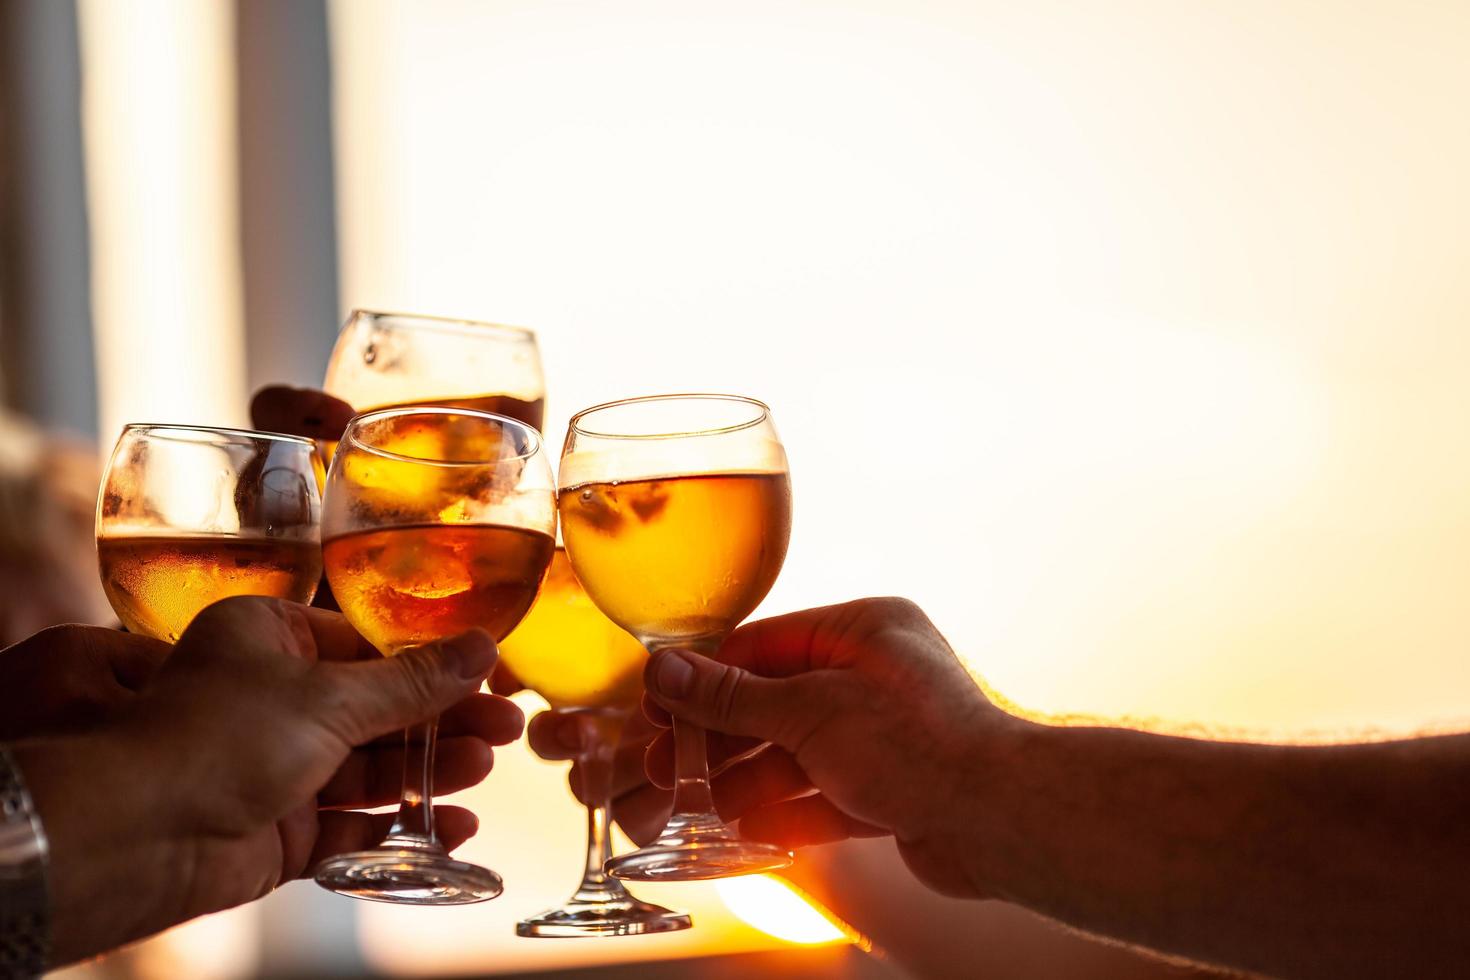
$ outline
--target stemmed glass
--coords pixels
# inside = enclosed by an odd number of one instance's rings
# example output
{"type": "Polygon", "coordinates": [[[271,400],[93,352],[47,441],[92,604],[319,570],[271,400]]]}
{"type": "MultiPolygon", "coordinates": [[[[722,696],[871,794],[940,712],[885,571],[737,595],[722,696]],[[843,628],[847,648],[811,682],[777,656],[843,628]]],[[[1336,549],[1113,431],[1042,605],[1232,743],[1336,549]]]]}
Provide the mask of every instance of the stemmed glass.
{"type": "Polygon", "coordinates": [[[587,844],[583,878],[573,895],[562,905],[518,922],[516,932],[524,938],[640,935],[690,928],[690,916],[634,898],[619,881],[606,875],[602,867],[611,857],[610,816],[613,758],[620,732],[638,705],[647,653],[637,640],[605,617],[586,595],[562,548],[558,548],[539,596],[529,615],[500,646],[500,657],[522,683],[545,698],[554,709],[587,718],[594,737],[576,766],[587,811],[587,844]]]}
{"type": "MultiPolygon", "coordinates": [[[[326,370],[323,389],[361,411],[414,405],[454,407],[508,416],[538,430],[543,426],[545,384],[536,333],[524,327],[426,315],[353,310],[341,328],[326,370]]],[[[324,440],[319,447],[322,461],[330,464],[337,442],[324,440]]]]}
{"type": "Polygon", "coordinates": [[[410,405],[444,405],[509,416],[539,430],[543,425],[545,386],[536,335],[529,329],[498,324],[427,316],[354,310],[341,330],[326,371],[324,390],[361,410],[410,405]]]}
{"type": "MultiPolygon", "coordinates": [[[[344,434],[328,475],[323,530],[325,572],[342,611],[355,628],[385,656],[480,626],[499,641],[511,632],[531,607],[552,556],[556,519],[550,469],[535,429],[519,421],[482,412],[442,407],[386,409],[355,417],[344,434]]],[[[462,904],[495,898],[503,888],[496,872],[449,857],[433,832],[431,778],[437,722],[430,722],[406,732],[404,787],[398,816],[386,840],[377,848],[338,856],[319,864],[314,877],[324,888],[361,898],[416,905],[462,904]]]]}
{"type": "Polygon", "coordinates": [[[321,507],[311,440],[264,432],[182,425],[136,424],[125,426],[108,462],[100,489],[96,521],[99,568],[104,592],[128,630],[174,643],[201,609],[222,598],[238,595],[262,595],[310,603],[321,575],[320,529],[321,507]]]}
{"type": "MultiPolygon", "coordinates": [[[[572,418],[560,465],[558,503],[567,554],[588,595],[609,618],[640,640],[650,653],[675,646],[715,657],[725,638],[766,596],[784,561],[790,531],[791,500],[787,461],[766,405],[752,398],[692,393],[629,399],[588,408],[572,418]]],[[[741,840],[718,816],[711,800],[704,729],[687,723],[675,722],[676,781],[673,811],[665,830],[650,845],[609,860],[605,870],[619,878],[633,880],[695,880],[774,870],[791,864],[791,854],[772,845],[741,840]]]]}

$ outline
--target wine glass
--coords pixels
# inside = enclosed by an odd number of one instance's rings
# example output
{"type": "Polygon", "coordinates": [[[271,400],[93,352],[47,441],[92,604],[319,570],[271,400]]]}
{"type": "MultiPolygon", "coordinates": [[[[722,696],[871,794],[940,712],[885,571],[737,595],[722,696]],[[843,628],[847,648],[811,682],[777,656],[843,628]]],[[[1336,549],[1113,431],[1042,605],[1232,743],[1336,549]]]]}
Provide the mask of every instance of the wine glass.
{"type": "MultiPolygon", "coordinates": [[[[324,390],[361,411],[416,405],[457,407],[512,417],[540,431],[544,417],[545,384],[535,332],[522,327],[435,316],[356,310],[350,313],[337,338],[325,373],[324,390]]],[[[336,449],[336,440],[322,440],[318,447],[322,461],[329,464],[336,449]]]]}
{"type": "Polygon", "coordinates": [[[321,574],[320,530],[321,506],[311,440],[272,433],[185,425],[130,424],[122,431],[104,473],[97,507],[96,526],[99,569],[106,596],[127,630],[175,643],[199,611],[221,598],[239,595],[271,596],[310,603],[321,574]]]}
{"type": "Polygon", "coordinates": [[[428,316],[353,310],[341,330],[326,371],[324,390],[361,410],[410,405],[439,405],[456,407],[508,416],[539,430],[543,425],[545,386],[536,335],[527,328],[428,316]]]}
{"type": "MultiPolygon", "coordinates": [[[[327,577],[342,611],[358,632],[385,656],[481,627],[499,641],[510,633],[532,605],[554,551],[555,513],[551,474],[537,431],[526,424],[503,416],[456,408],[413,407],[375,411],[355,417],[344,434],[328,475],[323,526],[323,556],[327,577]]],[[[462,904],[496,898],[503,886],[496,872],[449,857],[433,832],[431,775],[437,722],[428,722],[406,732],[404,787],[398,816],[386,840],[378,848],[336,856],[319,865],[314,876],[324,888],[361,898],[415,905],[462,904]]]]}
{"type": "MultiPolygon", "coordinates": [[[[725,638],[765,597],[782,566],[790,533],[791,495],[786,457],[766,405],[752,398],[694,393],[629,399],[589,408],[572,417],[558,477],[558,504],[567,554],[589,597],[611,620],[638,638],[650,653],[673,646],[716,657],[725,638]]],[[[768,871],[790,865],[791,854],[772,845],[741,840],[716,814],[710,794],[705,733],[695,725],[675,721],[676,781],[673,812],[663,832],[650,845],[610,860],[605,869],[618,878],[633,880],[694,880],[768,871]]]]}
{"type": "Polygon", "coordinates": [[[642,692],[642,674],[647,655],[640,642],[606,618],[585,594],[562,547],[555,552],[547,578],[529,615],[500,646],[500,658],[523,684],[546,699],[554,709],[586,717],[595,736],[576,766],[587,811],[586,859],[583,880],[564,904],[519,922],[516,931],[523,938],[639,935],[687,929],[692,924],[689,915],[635,899],[618,880],[605,875],[602,867],[611,857],[610,816],[613,758],[621,730],[636,709],[642,692]]]}

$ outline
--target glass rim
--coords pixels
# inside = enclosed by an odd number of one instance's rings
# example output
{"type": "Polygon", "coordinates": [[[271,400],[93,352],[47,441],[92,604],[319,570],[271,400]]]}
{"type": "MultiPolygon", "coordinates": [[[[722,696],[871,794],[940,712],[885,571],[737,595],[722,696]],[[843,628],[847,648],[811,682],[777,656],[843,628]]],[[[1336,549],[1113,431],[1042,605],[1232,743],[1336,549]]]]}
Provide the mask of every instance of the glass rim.
{"type": "Polygon", "coordinates": [[[344,324],[344,330],[360,318],[383,319],[396,319],[413,322],[415,326],[442,332],[459,333],[472,333],[481,331],[502,332],[536,343],[538,339],[535,331],[528,327],[491,321],[428,314],[355,308],[350,311],[344,324]]]}
{"type": "Polygon", "coordinates": [[[574,413],[569,422],[569,429],[580,435],[606,439],[652,440],[728,434],[757,426],[770,418],[770,407],[759,399],[742,395],[711,393],[673,393],[628,397],[591,406],[574,413]],[[742,403],[759,410],[754,418],[728,426],[674,432],[637,434],[599,432],[580,423],[585,417],[608,409],[635,404],[677,400],[709,400],[742,403]]]}
{"type": "Polygon", "coordinates": [[[348,443],[367,452],[386,458],[419,465],[448,467],[483,467],[496,466],[530,459],[543,450],[539,431],[521,421],[504,415],[450,406],[409,406],[389,407],[365,411],[351,418],[345,428],[340,442],[348,443]],[[369,444],[356,437],[356,431],[365,421],[376,421],[405,415],[460,415],[506,424],[525,433],[529,438],[529,447],[525,452],[482,460],[442,460],[406,455],[369,444]]]}
{"type": "Polygon", "coordinates": [[[291,434],[259,430],[177,423],[128,423],[123,426],[119,439],[130,433],[143,432],[157,432],[161,433],[178,432],[192,432],[231,437],[264,442],[281,442],[304,446],[315,451],[316,443],[310,438],[291,434]]]}

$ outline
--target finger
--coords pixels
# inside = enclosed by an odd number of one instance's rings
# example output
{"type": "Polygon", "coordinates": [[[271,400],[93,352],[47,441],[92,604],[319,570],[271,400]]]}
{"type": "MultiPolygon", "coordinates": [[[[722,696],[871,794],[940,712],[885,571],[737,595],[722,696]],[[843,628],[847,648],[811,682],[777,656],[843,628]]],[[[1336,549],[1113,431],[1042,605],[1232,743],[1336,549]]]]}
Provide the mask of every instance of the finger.
{"type": "Polygon", "coordinates": [[[667,711],[658,704],[646,691],[641,700],[641,714],[649,723],[658,728],[668,728],[672,726],[672,718],[667,711]]]}
{"type": "Polygon", "coordinates": [[[641,760],[643,773],[646,779],[654,785],[664,789],[672,789],[675,781],[675,740],[671,730],[665,730],[649,744],[641,760]]]}
{"type": "Polygon", "coordinates": [[[508,696],[524,689],[523,685],[506,664],[498,663],[489,680],[490,691],[496,695],[508,696]]]}
{"type": "Polygon", "coordinates": [[[360,635],[341,613],[327,609],[308,606],[300,608],[316,646],[318,661],[348,661],[381,659],[382,654],[360,635]]]}
{"type": "Polygon", "coordinates": [[[407,650],[392,657],[353,663],[318,663],[311,694],[316,702],[318,720],[350,745],[360,745],[386,733],[429,720],[476,691],[495,664],[496,646],[487,631],[474,629],[451,639],[407,650]]]}
{"type": "Polygon", "coordinates": [[[711,788],[717,811],[727,821],[736,820],[761,807],[804,796],[814,789],[806,774],[789,753],[779,747],[771,746],[746,759],[731,765],[711,779],[711,788]]]}
{"type": "Polygon", "coordinates": [[[708,729],[772,742],[793,751],[806,740],[818,721],[849,700],[850,671],[823,670],[784,678],[769,678],[684,650],[664,650],[651,657],[644,672],[648,695],[673,715],[708,729]]]}
{"type": "Polygon", "coordinates": [[[545,711],[533,718],[526,729],[528,743],[533,752],[542,758],[551,761],[575,760],[582,757],[595,738],[597,733],[591,719],[580,713],[545,711]]]}
{"type": "Polygon", "coordinates": [[[655,726],[644,716],[639,712],[634,712],[623,729],[620,740],[620,744],[635,744],[646,745],[657,732],[661,730],[659,726],[655,726]]]}
{"type": "Polygon", "coordinates": [[[278,385],[262,387],[254,396],[251,403],[251,416],[254,427],[259,430],[284,433],[324,440],[338,440],[355,412],[349,404],[319,390],[278,385]]]}
{"type": "Polygon", "coordinates": [[[738,628],[721,647],[718,655],[721,662],[742,668],[764,677],[789,677],[810,671],[848,667],[875,634],[897,629],[934,633],[933,624],[918,606],[909,600],[893,597],[875,597],[795,612],[750,623],[738,628]]]}
{"type": "Polygon", "coordinates": [[[653,840],[666,825],[672,810],[673,793],[645,784],[639,788],[616,798],[612,805],[612,817],[633,842],[641,847],[653,840]]]}
{"type": "Polygon", "coordinates": [[[721,661],[767,677],[787,677],[810,670],[828,668],[831,651],[841,647],[847,630],[863,613],[865,604],[872,600],[859,601],[799,611],[746,624],[738,628],[721,647],[719,655],[721,661]]]}
{"type": "MultiPolygon", "coordinates": [[[[396,817],[394,813],[372,814],[349,811],[324,811],[319,814],[318,834],[310,857],[301,876],[308,877],[321,861],[340,854],[372,848],[386,837],[396,817]]],[[[478,820],[472,812],[461,807],[445,805],[433,807],[436,834],[446,849],[453,850],[478,831],[478,820]]]]}
{"type": "MultiPolygon", "coordinates": [[[[439,722],[439,733],[441,738],[465,735],[473,736],[492,745],[506,745],[518,739],[525,728],[524,713],[518,705],[503,697],[476,692],[442,712],[439,722]]],[[[387,737],[393,740],[397,734],[387,737]]]]}
{"type": "MultiPolygon", "coordinates": [[[[649,744],[643,736],[635,740],[621,743],[613,758],[612,793],[615,797],[650,783],[646,770],[646,754],[649,744]]],[[[575,765],[571,778],[575,793],[579,784],[575,765]]]]}
{"type": "Polygon", "coordinates": [[[672,771],[673,767],[673,739],[671,733],[665,730],[646,746],[631,745],[620,749],[615,758],[613,782],[615,795],[627,792],[643,784],[651,782],[662,789],[671,789],[673,785],[672,771]],[[659,778],[655,779],[649,763],[650,753],[656,753],[659,759],[657,771],[659,778]]]}
{"type": "Polygon", "coordinates": [[[843,840],[853,837],[885,836],[887,832],[872,825],[851,819],[819,793],[758,808],[740,819],[739,828],[742,837],[773,844],[789,849],[843,840]]]}
{"type": "MultiPolygon", "coordinates": [[[[647,784],[644,759],[647,746],[660,730],[655,728],[639,715],[635,714],[625,728],[614,756],[614,761],[611,792],[614,798],[647,784]]],[[[580,784],[574,772],[572,784],[574,788],[580,784]]]]}
{"type": "Polygon", "coordinates": [[[445,805],[434,807],[435,818],[434,823],[435,834],[446,850],[453,851],[476,834],[479,828],[479,819],[471,810],[457,806],[445,805]]]}
{"type": "MultiPolygon", "coordinates": [[[[523,711],[513,702],[498,696],[476,692],[447,709],[439,716],[438,733],[441,739],[463,735],[474,736],[492,745],[506,745],[519,738],[525,726],[523,711]]],[[[403,743],[403,733],[396,731],[383,735],[368,744],[377,746],[396,747],[403,743]]]]}
{"type": "MultiPolygon", "coordinates": [[[[353,750],[317,796],[318,806],[323,808],[360,809],[389,805],[399,799],[403,783],[405,753],[403,747],[372,746],[353,750]]],[[[434,785],[436,793],[447,794],[478,784],[493,768],[493,751],[482,741],[468,735],[437,740],[434,762],[434,785]]]]}
{"type": "MultiPolygon", "coordinates": [[[[644,773],[650,781],[663,788],[673,788],[675,761],[674,739],[671,731],[664,731],[650,743],[642,761],[644,773]]],[[[712,771],[758,748],[765,743],[758,739],[740,736],[732,736],[719,732],[707,731],[707,761],[712,771]]]]}

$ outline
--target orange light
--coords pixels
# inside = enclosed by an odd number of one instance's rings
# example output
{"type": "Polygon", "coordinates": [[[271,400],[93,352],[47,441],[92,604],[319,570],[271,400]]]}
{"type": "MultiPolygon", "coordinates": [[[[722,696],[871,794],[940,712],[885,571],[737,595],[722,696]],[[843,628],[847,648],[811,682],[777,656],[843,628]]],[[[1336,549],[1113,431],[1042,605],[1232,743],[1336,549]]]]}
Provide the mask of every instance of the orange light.
{"type": "Polygon", "coordinates": [[[749,925],[775,938],[801,945],[817,945],[853,940],[848,930],[838,925],[830,915],[784,880],[768,875],[755,875],[719,880],[714,884],[718,895],[730,911],[749,925]]]}

